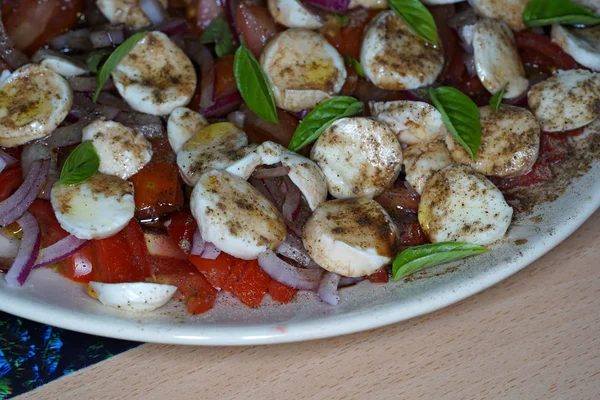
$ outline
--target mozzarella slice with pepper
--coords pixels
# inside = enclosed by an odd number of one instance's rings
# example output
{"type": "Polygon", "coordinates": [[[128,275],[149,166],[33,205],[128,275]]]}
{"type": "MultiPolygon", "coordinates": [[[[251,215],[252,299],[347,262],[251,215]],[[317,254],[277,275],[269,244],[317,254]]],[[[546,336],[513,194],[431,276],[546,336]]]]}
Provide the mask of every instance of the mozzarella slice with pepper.
{"type": "Polygon", "coordinates": [[[580,64],[593,70],[600,71],[600,26],[578,29],[572,29],[559,25],[553,25],[551,32],[552,40],[560,46],[564,51],[570,55],[580,64]]]}
{"type": "Polygon", "coordinates": [[[92,297],[100,301],[103,305],[127,311],[153,311],[163,306],[170,300],[177,290],[176,286],[143,282],[129,283],[121,283],[111,284],[91,281],[88,287],[88,294],[92,297]]]}
{"type": "Polygon", "coordinates": [[[422,2],[427,5],[438,5],[451,4],[463,2],[466,0],[423,0],[422,2]]]}
{"type": "Polygon", "coordinates": [[[69,112],[73,102],[73,91],[65,79],[55,72],[36,64],[28,64],[13,72],[8,78],[0,83],[0,146],[7,147],[15,147],[51,134],[62,122],[69,112]]]}
{"type": "Polygon", "coordinates": [[[278,23],[289,28],[297,28],[316,29],[321,28],[323,24],[318,16],[307,8],[298,0],[268,0],[267,3],[269,11],[274,20],[278,23]]]}
{"type": "Polygon", "coordinates": [[[450,135],[446,138],[446,143],[454,161],[467,165],[484,175],[498,177],[509,177],[523,174],[529,171],[537,159],[540,145],[540,127],[532,113],[524,108],[507,105],[501,105],[497,113],[488,106],[480,108],[481,132],[481,145],[474,162],[463,147],[450,135]]]}
{"type": "Polygon", "coordinates": [[[268,249],[273,250],[283,243],[287,234],[287,230],[284,220],[275,207],[251,185],[242,178],[223,171],[213,170],[201,175],[191,195],[190,204],[191,210],[199,225],[203,239],[212,243],[221,250],[236,257],[244,259],[256,259],[260,253],[268,249]]]}
{"type": "MultiPolygon", "coordinates": [[[[139,5],[139,0],[96,0],[96,4],[98,8],[111,24],[126,24],[128,28],[135,29],[140,29],[150,25],[151,23],[150,19],[146,16],[139,5]]],[[[165,10],[168,5],[168,0],[158,0],[165,10]]]]}
{"type": "Polygon", "coordinates": [[[111,75],[118,91],[127,103],[134,109],[141,112],[154,115],[169,115],[175,108],[187,105],[195,92],[197,80],[196,74],[192,63],[182,50],[164,33],[156,31],[147,33],[133,48],[112,71],[111,75]]]}
{"type": "Polygon", "coordinates": [[[61,53],[43,49],[38,51],[32,56],[32,60],[64,77],[77,76],[89,73],[89,71],[84,64],[64,56],[61,53]]]}
{"type": "Polygon", "coordinates": [[[448,132],[443,122],[441,113],[434,107],[428,103],[417,101],[400,101],[380,102],[372,102],[369,104],[372,116],[378,120],[389,125],[397,136],[401,143],[409,145],[424,142],[436,141],[445,137],[448,132]]]}
{"type": "Polygon", "coordinates": [[[438,142],[420,143],[414,144],[403,150],[404,164],[406,179],[417,193],[421,194],[429,178],[436,172],[454,163],[446,146],[443,142],[437,141],[438,142]]]}
{"type": "Polygon", "coordinates": [[[506,202],[501,192],[485,177],[466,166],[460,165],[451,165],[439,171],[429,179],[422,193],[419,205],[418,220],[432,243],[451,241],[458,241],[484,245],[492,243],[502,238],[508,229],[511,221],[513,210],[506,202]]]}
{"type": "Polygon", "coordinates": [[[348,8],[351,9],[359,7],[362,7],[366,9],[384,9],[388,8],[388,1],[386,0],[350,0],[350,2],[348,8]]]}
{"type": "Polygon", "coordinates": [[[529,0],[468,0],[469,4],[473,7],[478,14],[484,17],[497,19],[506,22],[512,30],[519,31],[526,29],[526,28],[523,18],[523,12],[529,0]]]}
{"type": "Polygon", "coordinates": [[[178,153],[186,142],[202,129],[209,125],[205,117],[198,113],[185,107],[179,107],[174,110],[169,117],[167,127],[168,140],[174,152],[178,153]]]}
{"type": "Polygon", "coordinates": [[[135,207],[132,184],[115,176],[97,173],[95,175],[83,183],[77,185],[55,184],[51,192],[51,202],[58,221],[63,229],[81,239],[100,239],[112,236],[124,228],[134,215],[135,207]]]}
{"type": "Polygon", "coordinates": [[[317,164],[307,158],[292,152],[286,152],[281,159],[282,165],[289,168],[288,176],[291,180],[298,188],[303,195],[310,208],[314,211],[318,205],[324,202],[327,197],[327,182],[325,176],[317,164]]]}
{"type": "Polygon", "coordinates": [[[395,181],[399,174],[402,166],[402,153],[400,144],[392,131],[387,124],[365,117],[342,118],[327,128],[321,135],[315,144],[311,152],[311,159],[317,163],[322,170],[327,180],[329,191],[335,198],[364,197],[372,198],[380,194],[395,181]]]}
{"type": "Polygon", "coordinates": [[[336,200],[325,202],[318,207],[306,223],[303,233],[303,243],[308,253],[315,262],[328,271],[349,277],[357,277],[369,275],[391,262],[395,254],[397,237],[397,228],[383,208],[374,200],[363,198],[336,200]]]}
{"type": "Polygon", "coordinates": [[[132,129],[117,122],[112,121],[96,120],[83,129],[82,140],[86,141],[90,141],[93,145],[100,159],[99,171],[105,174],[114,175],[123,179],[127,179],[135,174],[145,166],[152,159],[152,146],[142,133],[135,133],[132,129]]]}
{"type": "Polygon", "coordinates": [[[260,62],[272,89],[276,105],[282,109],[295,112],[313,108],[321,102],[338,93],[343,86],[346,78],[346,71],[342,57],[337,51],[321,34],[303,29],[289,29],[274,36],[267,44],[260,58],[260,62]]]}
{"type": "Polygon", "coordinates": [[[475,24],[472,39],[475,65],[477,74],[484,87],[491,93],[495,93],[506,87],[503,98],[516,98],[527,90],[529,83],[525,76],[525,71],[518,52],[512,31],[506,23],[492,19],[482,19],[475,24]]]}
{"type": "Polygon", "coordinates": [[[432,84],[436,79],[442,70],[444,62],[443,52],[440,46],[430,45],[415,35],[394,11],[383,11],[375,17],[366,29],[361,49],[360,62],[367,78],[377,86],[387,90],[403,90],[414,89],[432,84]]]}
{"type": "Polygon", "coordinates": [[[559,71],[553,76],[533,86],[528,93],[528,101],[530,108],[540,124],[543,131],[554,132],[572,130],[586,125],[600,116],[600,74],[585,70],[579,69],[577,70],[559,71]]]}

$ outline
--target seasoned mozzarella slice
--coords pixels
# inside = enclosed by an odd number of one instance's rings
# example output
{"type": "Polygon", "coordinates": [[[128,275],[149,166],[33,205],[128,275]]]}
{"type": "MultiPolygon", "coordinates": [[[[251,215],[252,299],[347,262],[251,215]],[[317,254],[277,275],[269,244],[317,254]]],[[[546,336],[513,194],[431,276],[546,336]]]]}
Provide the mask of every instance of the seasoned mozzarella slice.
{"type": "MultiPolygon", "coordinates": [[[[109,20],[111,24],[118,24],[122,23],[126,24],[128,28],[135,29],[140,29],[150,25],[152,23],[143,12],[139,4],[139,0],[96,0],[96,4],[104,16],[109,20]]],[[[168,2],[167,0],[158,0],[162,6],[166,9],[168,2]]]]}
{"type": "Polygon", "coordinates": [[[456,142],[452,135],[448,135],[446,143],[454,161],[467,165],[484,175],[498,177],[507,177],[524,174],[529,171],[537,159],[539,151],[540,139],[540,127],[532,113],[524,108],[507,105],[501,105],[498,112],[494,112],[489,106],[480,108],[480,117],[482,130],[481,137],[481,144],[475,162],[471,158],[462,145],[456,142]]]}
{"type": "Polygon", "coordinates": [[[327,182],[323,173],[316,163],[309,159],[292,152],[286,152],[281,159],[282,165],[289,168],[288,176],[291,180],[298,188],[303,195],[310,208],[314,211],[317,206],[326,200],[327,196],[327,182]]]}
{"type": "Polygon", "coordinates": [[[296,112],[312,108],[321,102],[338,93],[343,86],[346,78],[346,71],[342,57],[337,51],[321,34],[303,29],[288,29],[272,38],[267,44],[261,55],[260,61],[270,83],[277,106],[285,110],[296,112]]]}
{"type": "Polygon", "coordinates": [[[592,27],[580,29],[570,29],[564,26],[558,25],[553,25],[551,33],[552,40],[558,44],[564,51],[570,55],[580,64],[593,70],[600,71],[600,25],[592,27]]]}
{"type": "Polygon", "coordinates": [[[92,297],[99,300],[103,305],[129,311],[152,311],[164,305],[170,300],[177,290],[176,286],[143,282],[110,284],[91,281],[88,287],[88,294],[92,297]]]}
{"type": "Polygon", "coordinates": [[[89,71],[85,65],[73,59],[69,58],[58,52],[42,49],[44,50],[39,50],[32,56],[32,60],[64,77],[77,76],[89,73],[89,71]]]}
{"type": "Polygon", "coordinates": [[[329,191],[335,198],[368,197],[372,198],[380,194],[395,181],[399,174],[402,166],[402,153],[400,144],[392,131],[387,124],[364,117],[342,118],[335,122],[323,132],[315,144],[311,152],[311,159],[315,161],[322,170],[327,180],[329,191]]]}
{"type": "Polygon", "coordinates": [[[503,98],[516,98],[525,92],[528,87],[528,81],[525,77],[525,72],[516,45],[513,33],[506,23],[492,19],[482,19],[475,24],[473,32],[473,38],[474,58],[477,74],[484,87],[491,93],[496,93],[506,86],[503,98]]]}
{"type": "Polygon", "coordinates": [[[437,141],[438,142],[421,143],[415,144],[410,146],[403,151],[405,174],[406,172],[406,179],[417,193],[421,194],[429,178],[436,172],[454,163],[446,146],[443,142],[437,141]]]}
{"type": "Polygon", "coordinates": [[[303,233],[303,244],[311,258],[322,267],[330,272],[349,277],[359,277],[369,275],[391,262],[395,254],[398,233],[397,228],[383,208],[374,200],[363,198],[336,200],[325,202],[318,207],[306,223],[303,233]]]}
{"type": "Polygon", "coordinates": [[[100,159],[99,171],[106,174],[118,176],[122,179],[127,179],[135,174],[145,166],[152,159],[152,146],[148,140],[140,133],[136,134],[132,129],[117,122],[112,121],[96,120],[83,129],[82,140],[87,141],[91,141],[100,159]]]}
{"type": "Polygon", "coordinates": [[[297,28],[316,29],[321,28],[323,24],[318,16],[308,9],[298,0],[268,0],[267,2],[269,11],[274,20],[278,23],[289,28],[297,28]]]}
{"type": "Polygon", "coordinates": [[[528,93],[528,101],[530,108],[538,120],[543,131],[554,132],[572,130],[586,125],[600,116],[600,74],[579,69],[577,70],[560,71],[552,77],[533,86],[528,93]]]}
{"type": "Polygon", "coordinates": [[[447,130],[443,122],[441,114],[437,109],[428,103],[417,101],[404,101],[379,102],[372,102],[369,104],[372,116],[376,118],[377,120],[388,124],[397,136],[401,143],[409,145],[424,142],[436,141],[446,136],[447,130]]]}
{"type": "Polygon", "coordinates": [[[526,29],[522,14],[529,0],[468,0],[470,5],[474,8],[477,13],[485,17],[498,19],[507,23],[512,30],[519,31],[526,29]]]}
{"type": "Polygon", "coordinates": [[[185,107],[179,107],[174,110],[169,117],[167,125],[168,140],[174,152],[178,153],[186,142],[202,129],[209,125],[205,117],[200,114],[185,107]]]}
{"type": "Polygon", "coordinates": [[[466,0],[422,0],[423,3],[429,5],[437,5],[452,4],[462,2],[466,0]]]}
{"type": "Polygon", "coordinates": [[[187,105],[195,92],[197,79],[193,65],[183,51],[162,32],[148,32],[133,48],[112,71],[111,75],[117,89],[126,102],[134,109],[141,112],[154,115],[169,115],[175,108],[187,105]]]}
{"type": "Polygon", "coordinates": [[[191,211],[200,226],[202,238],[212,243],[221,250],[236,257],[244,259],[256,259],[260,253],[268,249],[274,250],[284,241],[287,234],[285,222],[275,207],[251,185],[243,179],[224,171],[212,170],[202,175],[198,181],[192,192],[190,202],[191,211]]]}
{"type": "Polygon", "coordinates": [[[66,80],[55,72],[36,64],[28,64],[13,72],[10,76],[0,84],[0,146],[7,147],[15,147],[46,136],[50,134],[57,128],[67,115],[73,103],[73,92],[66,80]]]}
{"type": "Polygon", "coordinates": [[[55,184],[51,192],[51,201],[55,214],[62,228],[80,239],[100,239],[109,237],[117,233],[124,228],[134,215],[135,207],[132,184],[115,176],[98,173],[85,182],[77,185],[55,184]]]}
{"type": "Polygon", "coordinates": [[[377,86],[387,90],[405,90],[418,88],[432,84],[436,79],[442,70],[444,62],[443,52],[440,46],[434,46],[427,43],[413,34],[407,26],[394,11],[383,11],[375,17],[366,29],[361,49],[360,62],[368,79],[377,86]]]}
{"type": "Polygon", "coordinates": [[[350,2],[348,8],[351,9],[359,7],[362,7],[368,9],[384,9],[388,8],[388,1],[386,0],[350,0],[350,2]]]}
{"type": "Polygon", "coordinates": [[[433,243],[449,241],[458,241],[484,245],[497,241],[504,236],[510,224],[513,210],[506,202],[501,192],[484,176],[463,165],[451,165],[439,171],[429,179],[421,196],[418,216],[420,224],[429,238],[433,243]]]}

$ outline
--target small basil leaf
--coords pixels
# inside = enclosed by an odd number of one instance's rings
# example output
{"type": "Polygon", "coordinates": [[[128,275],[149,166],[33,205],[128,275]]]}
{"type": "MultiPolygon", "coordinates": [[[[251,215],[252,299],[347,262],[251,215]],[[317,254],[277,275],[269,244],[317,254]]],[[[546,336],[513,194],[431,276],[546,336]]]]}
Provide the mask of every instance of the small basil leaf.
{"type": "Polygon", "coordinates": [[[356,115],[364,111],[364,103],[352,97],[346,96],[336,96],[321,103],[306,115],[306,116],[299,124],[293,136],[289,145],[289,150],[296,151],[317,140],[321,133],[326,129],[334,122],[339,119],[356,115]]]}
{"type": "Polygon", "coordinates": [[[437,28],[433,17],[427,8],[422,4],[420,0],[389,0],[389,6],[406,24],[414,34],[426,41],[434,45],[438,45],[439,42],[437,28]]]}
{"type": "Polygon", "coordinates": [[[274,123],[278,123],[278,119],[275,102],[273,96],[272,91],[266,76],[260,65],[252,53],[243,42],[235,53],[234,64],[234,74],[238,89],[247,106],[263,120],[274,123]]]}
{"type": "Polygon", "coordinates": [[[365,73],[360,62],[353,57],[349,55],[348,54],[345,58],[345,62],[350,65],[352,66],[359,76],[364,78],[365,77],[365,73]]]}
{"type": "Polygon", "coordinates": [[[86,59],[86,65],[89,71],[93,73],[97,73],[103,60],[111,53],[111,49],[99,49],[101,50],[94,51],[89,54],[86,59]]]}
{"type": "Polygon", "coordinates": [[[577,24],[592,25],[600,23],[600,16],[595,14],[594,12],[587,8],[577,4],[569,0],[530,0],[523,13],[523,20],[528,27],[549,25],[554,24],[577,24]]]}
{"type": "Polygon", "coordinates": [[[93,176],[98,170],[100,162],[99,157],[93,145],[90,141],[84,141],[73,150],[66,160],[61,171],[60,177],[57,183],[60,184],[79,184],[84,182],[93,176]]]}
{"type": "Polygon", "coordinates": [[[219,58],[229,54],[233,54],[235,50],[235,46],[233,41],[233,37],[230,31],[229,26],[225,19],[222,17],[214,19],[200,37],[200,42],[203,44],[215,43],[215,53],[219,58]]]}
{"type": "Polygon", "coordinates": [[[97,76],[97,88],[92,101],[96,102],[102,88],[109,77],[112,71],[132,49],[146,34],[146,32],[138,32],[130,37],[117,47],[114,50],[100,69],[97,76]]]}
{"type": "Polygon", "coordinates": [[[443,243],[429,244],[419,246],[411,247],[399,253],[396,257],[393,263],[392,272],[393,280],[397,280],[426,268],[484,253],[490,251],[482,246],[468,243],[456,242],[441,242],[443,243]]]}
{"type": "Polygon", "coordinates": [[[506,84],[501,90],[497,92],[491,97],[490,101],[490,105],[494,112],[498,112],[500,106],[502,102],[503,97],[508,84],[506,84]]]}
{"type": "Polygon", "coordinates": [[[479,110],[476,104],[466,95],[457,89],[450,87],[440,87],[435,89],[429,89],[429,94],[434,106],[438,109],[442,115],[443,120],[447,128],[452,134],[456,141],[464,147],[474,161],[481,143],[481,127],[479,110]]]}

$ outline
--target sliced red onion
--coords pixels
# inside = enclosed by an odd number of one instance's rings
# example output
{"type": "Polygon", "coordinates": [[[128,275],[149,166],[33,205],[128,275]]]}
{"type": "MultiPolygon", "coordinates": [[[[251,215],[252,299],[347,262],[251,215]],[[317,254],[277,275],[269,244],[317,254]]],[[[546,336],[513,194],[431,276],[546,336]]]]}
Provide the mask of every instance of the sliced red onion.
{"type": "Polygon", "coordinates": [[[465,67],[469,76],[474,77],[477,75],[477,71],[475,62],[473,54],[465,54],[464,57],[464,61],[465,67]]]}
{"type": "Polygon", "coordinates": [[[139,0],[139,6],[148,19],[154,24],[159,24],[163,22],[168,18],[168,14],[159,0],[139,0]]]}
{"type": "Polygon", "coordinates": [[[141,113],[131,111],[133,112],[121,112],[115,121],[123,124],[129,126],[154,125],[162,125],[162,120],[158,116],[141,113]]]}
{"type": "Polygon", "coordinates": [[[528,103],[528,92],[526,91],[520,96],[514,99],[507,99],[506,102],[514,106],[521,107],[527,107],[528,103]]]}
{"type": "Polygon", "coordinates": [[[0,227],[4,227],[14,222],[23,215],[36,198],[37,198],[45,183],[50,164],[48,160],[41,160],[33,163],[31,169],[24,182],[14,194],[0,203],[0,227]]]}
{"type": "Polygon", "coordinates": [[[222,0],[218,3],[222,3],[222,6],[225,10],[225,14],[227,22],[234,39],[234,44],[236,47],[239,43],[239,31],[237,25],[236,19],[237,9],[239,4],[239,0],[222,0]]]}
{"type": "Polygon", "coordinates": [[[281,210],[283,217],[290,221],[295,221],[299,213],[301,204],[301,194],[299,190],[296,185],[284,181],[283,183],[286,188],[286,193],[284,202],[283,202],[281,210]]]}
{"type": "Polygon", "coordinates": [[[202,258],[207,259],[213,260],[217,258],[221,253],[221,250],[216,247],[213,243],[209,242],[205,242],[205,247],[203,252],[201,255],[202,258]]]}
{"type": "Polygon", "coordinates": [[[10,258],[12,263],[12,259],[17,255],[20,243],[20,240],[10,237],[4,234],[0,230],[0,257],[5,258],[10,258]]]}
{"type": "Polygon", "coordinates": [[[24,146],[21,155],[21,166],[23,174],[23,178],[26,178],[34,162],[40,160],[49,160],[53,158],[52,148],[44,142],[30,142],[24,146]]]}
{"type": "Polygon", "coordinates": [[[273,279],[288,286],[298,289],[305,290],[316,290],[320,282],[323,270],[315,269],[303,269],[294,267],[281,259],[271,250],[267,250],[258,256],[258,262],[262,269],[273,279]]]}
{"type": "Polygon", "coordinates": [[[301,120],[306,117],[306,115],[313,109],[306,109],[301,111],[295,112],[291,112],[289,113],[293,115],[297,118],[301,120]]]}
{"type": "Polygon", "coordinates": [[[198,112],[206,117],[221,117],[238,108],[242,101],[242,98],[239,92],[236,92],[229,95],[223,97],[217,100],[213,106],[207,109],[200,109],[198,112]]]}
{"type": "Polygon", "coordinates": [[[351,0],[304,0],[305,3],[309,4],[322,9],[342,14],[345,14],[347,11],[351,0]]]}
{"type": "Polygon", "coordinates": [[[13,165],[19,161],[10,155],[4,152],[0,149],[0,172],[1,172],[7,167],[13,165]]]}
{"type": "Polygon", "coordinates": [[[185,34],[188,26],[188,22],[182,18],[173,18],[155,26],[150,30],[162,32],[173,39],[174,36],[180,36],[185,34]]]}
{"type": "Polygon", "coordinates": [[[86,240],[80,239],[72,235],[70,235],[49,246],[40,250],[38,257],[33,268],[35,269],[47,266],[60,261],[72,255],[84,247],[90,241],[86,240]]]}
{"type": "Polygon", "coordinates": [[[267,189],[265,185],[264,180],[257,179],[250,177],[247,181],[256,189],[273,204],[276,205],[275,199],[271,196],[270,192],[267,189]]]}
{"type": "Polygon", "coordinates": [[[337,305],[339,301],[340,297],[337,293],[338,286],[341,276],[337,274],[326,271],[324,274],[319,285],[318,290],[318,295],[322,301],[331,305],[337,305]]]}
{"type": "Polygon", "coordinates": [[[80,143],[82,140],[82,132],[83,128],[91,122],[86,118],[82,118],[81,120],[73,124],[66,126],[58,128],[50,135],[43,141],[50,146],[55,148],[64,147],[80,143]]]}
{"type": "Polygon", "coordinates": [[[102,105],[98,107],[97,111],[103,115],[104,115],[107,120],[112,120],[118,116],[121,111],[117,108],[110,106],[102,105]]]}
{"type": "Polygon", "coordinates": [[[264,184],[271,197],[274,201],[274,204],[280,211],[286,196],[282,192],[279,183],[274,179],[268,179],[264,180],[264,184]]]}
{"type": "Polygon", "coordinates": [[[200,229],[197,229],[194,234],[193,239],[191,252],[189,252],[193,255],[202,256],[205,250],[206,244],[206,243],[202,238],[201,234],[200,229]]]}
{"type": "Polygon", "coordinates": [[[15,48],[11,40],[6,31],[3,23],[2,22],[2,13],[0,9],[0,56],[5,63],[14,70],[28,63],[29,61],[28,57],[23,53],[19,50],[15,48]]]}
{"type": "Polygon", "coordinates": [[[266,179],[286,176],[289,172],[289,168],[285,166],[279,166],[272,168],[258,168],[252,173],[251,177],[258,179],[266,179]]]}
{"type": "MultiPolygon", "coordinates": [[[[97,81],[96,77],[87,77],[75,76],[73,77],[67,77],[66,79],[70,85],[74,92],[95,92],[97,85],[97,81]]],[[[111,79],[108,79],[104,85],[101,90],[110,90],[114,89],[114,85],[111,79]]]]}
{"type": "MultiPolygon", "coordinates": [[[[109,93],[105,92],[101,92],[97,99],[97,104],[104,105],[116,108],[122,111],[132,111],[129,105],[121,98],[109,93]]],[[[93,106],[95,104],[88,99],[93,106]]],[[[74,95],[77,96],[77,94],[74,95]]]]}
{"type": "Polygon", "coordinates": [[[125,25],[114,25],[116,26],[111,26],[106,29],[95,31],[90,33],[90,40],[94,48],[100,48],[117,46],[125,41],[127,35],[126,34],[125,25]]]}
{"type": "Polygon", "coordinates": [[[10,285],[15,286],[22,286],[32,270],[40,250],[41,234],[38,223],[34,217],[26,211],[17,221],[22,230],[23,235],[17,256],[16,256],[12,265],[5,277],[6,282],[10,285]]]}
{"type": "Polygon", "coordinates": [[[90,30],[86,28],[82,29],[69,31],[64,34],[57,36],[49,40],[50,47],[56,50],[88,50],[92,47],[92,43],[90,39],[90,30]]]}
{"type": "Polygon", "coordinates": [[[362,281],[366,279],[365,277],[342,277],[339,282],[338,284],[338,288],[341,288],[353,285],[362,281]]]}
{"type": "Polygon", "coordinates": [[[215,89],[216,71],[214,59],[207,47],[197,42],[191,42],[187,41],[185,47],[186,53],[191,60],[195,62],[200,66],[201,72],[200,82],[201,88],[200,100],[199,105],[200,109],[209,110],[215,103],[215,89]]]}
{"type": "Polygon", "coordinates": [[[240,111],[233,111],[227,115],[227,120],[232,123],[236,125],[243,130],[246,117],[246,114],[240,111]]]}
{"type": "Polygon", "coordinates": [[[300,238],[293,233],[288,233],[286,240],[277,248],[277,253],[283,256],[295,261],[301,265],[308,268],[320,268],[320,266],[314,262],[304,247],[302,242],[300,238]]]}

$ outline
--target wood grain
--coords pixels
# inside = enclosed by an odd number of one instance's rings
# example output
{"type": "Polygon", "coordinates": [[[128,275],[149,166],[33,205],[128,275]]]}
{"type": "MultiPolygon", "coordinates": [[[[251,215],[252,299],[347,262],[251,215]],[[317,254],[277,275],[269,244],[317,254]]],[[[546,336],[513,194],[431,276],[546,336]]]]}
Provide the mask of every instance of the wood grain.
{"type": "Polygon", "coordinates": [[[300,398],[323,399],[480,399],[484,398],[531,399],[592,399],[600,397],[600,237],[600,212],[597,212],[584,226],[557,248],[524,270],[492,288],[452,306],[426,316],[372,331],[336,338],[295,344],[233,348],[197,348],[148,344],[54,382],[24,396],[29,399],[166,399],[277,399],[300,398]]]}

